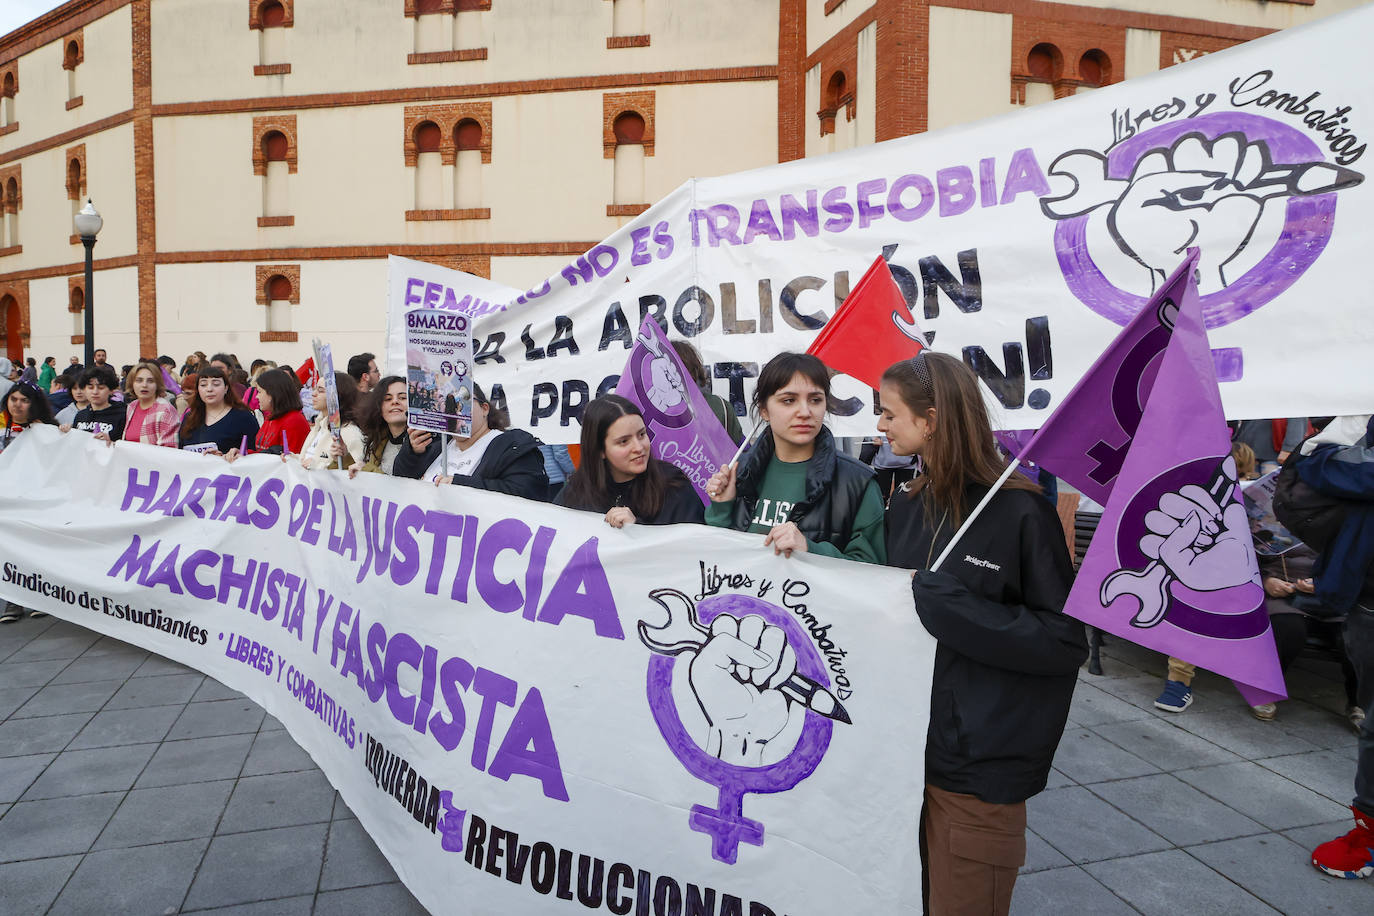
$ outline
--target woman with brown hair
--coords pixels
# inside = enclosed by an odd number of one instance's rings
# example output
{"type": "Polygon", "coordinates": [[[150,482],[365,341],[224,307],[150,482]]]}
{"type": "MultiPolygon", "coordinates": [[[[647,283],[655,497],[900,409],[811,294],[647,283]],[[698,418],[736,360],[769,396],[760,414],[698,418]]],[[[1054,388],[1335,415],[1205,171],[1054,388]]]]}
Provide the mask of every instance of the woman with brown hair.
{"type": "Polygon", "coordinates": [[[176,410],[166,399],[165,381],[160,365],[145,361],[137,364],[128,376],[125,393],[126,417],[123,440],[174,448],[178,448],[178,415],[176,410]]]}
{"type": "Polygon", "coordinates": [[[977,378],[959,359],[927,350],[886,370],[881,381],[879,428],[897,455],[920,455],[923,472],[892,495],[887,517],[887,563],[913,570],[914,608],[937,643],[926,758],[922,845],[929,913],[1008,913],[1015,876],[1025,857],[1026,800],[1043,790],[1065,724],[1078,670],[1089,653],[1082,624],[1062,613],[1074,577],[1062,530],[1054,510],[1030,481],[1012,474],[962,536],[939,572],[932,569],[956,532],[1007,467],[998,453],[977,378]]]}

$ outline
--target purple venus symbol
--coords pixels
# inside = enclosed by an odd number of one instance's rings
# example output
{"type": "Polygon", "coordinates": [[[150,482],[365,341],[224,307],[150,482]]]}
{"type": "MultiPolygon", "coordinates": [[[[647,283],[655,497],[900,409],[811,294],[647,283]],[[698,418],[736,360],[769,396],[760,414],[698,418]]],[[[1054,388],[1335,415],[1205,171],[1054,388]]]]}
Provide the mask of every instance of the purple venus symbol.
{"type": "MultiPolygon", "coordinates": [[[[679,715],[672,691],[672,680],[679,657],[653,655],[648,662],[647,696],[653,717],[670,750],[690,774],[719,788],[717,806],[693,805],[688,820],[691,829],[712,837],[712,858],[727,864],[736,863],[740,842],[763,845],[764,825],[743,815],[743,800],[746,793],[779,793],[792,789],[815,770],[829,747],[833,721],[795,704],[792,708],[805,716],[802,730],[791,753],[778,762],[756,767],[733,765],[709,754],[690,736],[679,715]]],[[[775,605],[752,596],[732,594],[709,597],[696,605],[700,621],[707,626],[717,615],[725,613],[741,619],[752,614],[782,629],[797,658],[796,671],[829,688],[828,672],[811,639],[791,615],[775,605]]]]}

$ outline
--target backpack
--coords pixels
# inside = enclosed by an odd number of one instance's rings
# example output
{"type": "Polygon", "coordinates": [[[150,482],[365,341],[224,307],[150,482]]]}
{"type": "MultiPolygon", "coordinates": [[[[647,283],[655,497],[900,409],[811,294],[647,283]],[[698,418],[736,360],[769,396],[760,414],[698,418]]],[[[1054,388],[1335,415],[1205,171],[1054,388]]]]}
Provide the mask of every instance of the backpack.
{"type": "Polygon", "coordinates": [[[1272,504],[1274,515],[1289,531],[1317,553],[1324,553],[1339,534],[1349,509],[1346,501],[1326,495],[1304,483],[1299,477],[1297,466],[1302,457],[1300,449],[1295,449],[1281,468],[1276,478],[1272,504]]]}

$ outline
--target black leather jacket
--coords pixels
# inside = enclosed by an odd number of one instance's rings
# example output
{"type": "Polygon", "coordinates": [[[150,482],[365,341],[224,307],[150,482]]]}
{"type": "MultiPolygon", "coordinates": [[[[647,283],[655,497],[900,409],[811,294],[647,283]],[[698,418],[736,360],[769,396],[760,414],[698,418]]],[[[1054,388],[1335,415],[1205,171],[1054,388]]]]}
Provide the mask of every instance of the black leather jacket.
{"type": "MultiPolygon", "coordinates": [[[[788,517],[810,541],[831,543],[843,551],[853,533],[855,520],[865,493],[873,478],[873,470],[857,460],[836,450],[835,440],[827,428],[822,427],[815,443],[815,451],[807,469],[805,497],[794,506],[788,517]]],[[[742,459],[737,471],[734,511],[730,528],[747,532],[753,518],[763,477],[774,454],[773,437],[765,431],[742,459]]]]}
{"type": "MultiPolygon", "coordinates": [[[[453,475],[453,484],[504,493],[538,501],[546,500],[548,483],[538,439],[523,430],[512,429],[489,434],[500,437],[487,448],[472,475],[453,475]]],[[[431,464],[439,458],[444,437],[436,435],[424,454],[416,454],[407,441],[396,458],[393,470],[393,476],[418,479],[431,464]]]]}

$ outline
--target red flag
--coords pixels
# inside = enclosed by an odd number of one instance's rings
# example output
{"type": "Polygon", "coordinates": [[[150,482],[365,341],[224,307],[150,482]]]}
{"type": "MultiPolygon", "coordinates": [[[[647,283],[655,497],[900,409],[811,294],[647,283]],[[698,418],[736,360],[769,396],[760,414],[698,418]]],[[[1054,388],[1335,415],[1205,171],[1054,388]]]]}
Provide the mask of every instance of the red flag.
{"type": "Polygon", "coordinates": [[[909,308],[884,259],[880,255],[858,282],[830,320],[817,336],[807,352],[818,357],[830,368],[849,375],[876,389],[885,370],[894,363],[912,357],[928,346],[926,337],[909,308]]]}

